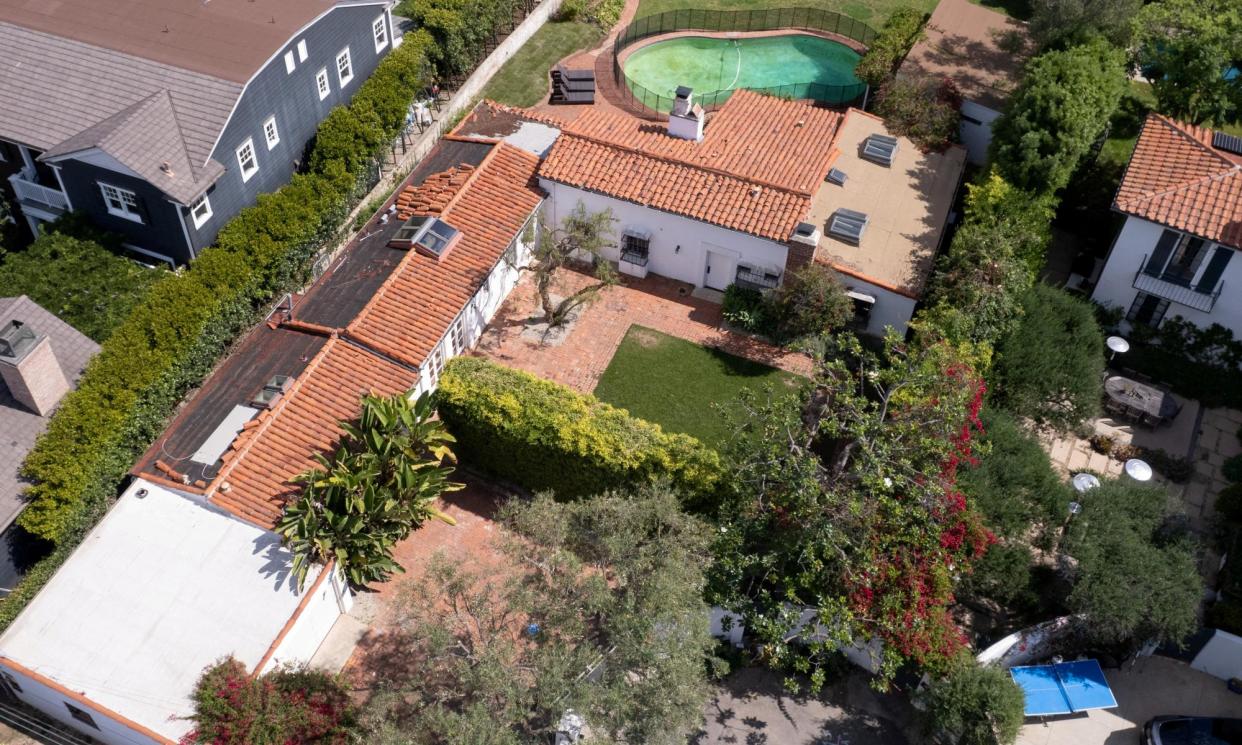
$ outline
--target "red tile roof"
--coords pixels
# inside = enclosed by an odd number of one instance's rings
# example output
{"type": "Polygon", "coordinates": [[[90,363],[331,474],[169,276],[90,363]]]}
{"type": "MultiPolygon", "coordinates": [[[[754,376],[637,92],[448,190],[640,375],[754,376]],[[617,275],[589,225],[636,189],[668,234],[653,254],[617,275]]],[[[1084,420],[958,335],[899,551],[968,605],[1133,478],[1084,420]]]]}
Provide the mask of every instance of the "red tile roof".
{"type": "Polygon", "coordinates": [[[567,125],[539,169],[540,177],[782,242],[809,210],[811,198],[838,154],[833,144],[843,115],[804,103],[780,99],[745,90],[736,91],[722,109],[709,119],[701,143],[668,136],[665,126],[604,109],[590,109],[567,125]]]}
{"type": "Polygon", "coordinates": [[[1213,148],[1212,130],[1183,123],[1153,113],[1148,115],[1114,201],[1114,206],[1118,211],[1182,230],[1236,248],[1242,248],[1242,156],[1213,148]]]}
{"type": "Polygon", "coordinates": [[[419,186],[406,186],[398,196],[395,203],[398,208],[397,217],[404,221],[415,215],[439,215],[449,204],[460,190],[469,180],[475,168],[467,163],[460,166],[430,176],[419,186]]]}
{"type": "Polygon", "coordinates": [[[544,197],[534,180],[539,158],[532,154],[504,143],[497,143],[484,161],[460,185],[452,185],[453,177],[427,180],[410,199],[460,232],[461,236],[449,252],[437,259],[410,251],[357,318],[345,329],[348,336],[408,365],[421,365],[477,291],[544,197]]]}
{"type": "Polygon", "coordinates": [[[389,395],[412,389],[418,377],[417,373],[340,339],[330,339],[274,407],[253,420],[234,442],[222,468],[208,489],[210,501],[241,518],[270,529],[279,521],[285,502],[299,490],[289,480],[315,466],[314,454],[332,449],[341,437],[339,422],[357,417],[361,399],[365,394],[389,395]]]}

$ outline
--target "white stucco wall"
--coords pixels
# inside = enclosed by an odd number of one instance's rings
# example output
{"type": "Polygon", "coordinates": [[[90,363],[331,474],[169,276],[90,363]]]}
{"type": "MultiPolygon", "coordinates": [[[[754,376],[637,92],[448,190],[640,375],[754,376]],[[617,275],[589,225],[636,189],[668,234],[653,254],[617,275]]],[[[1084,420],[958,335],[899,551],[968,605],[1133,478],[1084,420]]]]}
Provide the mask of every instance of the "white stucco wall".
{"type": "Polygon", "coordinates": [[[1223,680],[1242,676],[1242,637],[1222,631],[1218,629],[1207,643],[1195,657],[1191,664],[1193,668],[1207,673],[1223,680]]]}
{"type": "Polygon", "coordinates": [[[352,605],[352,596],[348,587],[339,573],[334,571],[332,576],[325,577],[306,602],[293,624],[260,672],[266,672],[284,663],[298,663],[309,662],[341,615],[352,605]]]}
{"type": "Polygon", "coordinates": [[[870,335],[883,337],[887,327],[893,327],[899,334],[904,334],[912,317],[916,304],[916,300],[849,275],[838,273],[841,282],[847,289],[875,297],[876,301],[872,310],[867,328],[862,331],[870,335]]]}
{"type": "Polygon", "coordinates": [[[960,110],[963,117],[960,123],[959,132],[962,144],[966,147],[969,162],[976,165],[984,165],[987,161],[987,153],[992,135],[992,124],[999,116],[999,112],[971,101],[963,101],[960,110]]]}
{"type": "Polygon", "coordinates": [[[619,259],[619,238],[628,227],[650,233],[648,272],[699,286],[711,284],[721,288],[733,283],[738,262],[755,267],[783,272],[788,249],[784,244],[542,179],[541,186],[550,194],[545,207],[545,215],[550,224],[557,224],[581,203],[592,213],[609,209],[616,220],[614,226],[615,240],[604,256],[613,261],[619,259]],[[707,283],[706,266],[708,249],[725,257],[721,268],[713,271],[727,274],[726,281],[707,283]]]}
{"type": "Polygon", "coordinates": [[[142,734],[115,720],[83,701],[74,700],[57,690],[36,681],[30,677],[5,665],[4,672],[14,680],[21,690],[15,692],[23,702],[37,709],[56,721],[73,727],[96,741],[109,745],[161,745],[172,740],[159,740],[142,734]],[[88,713],[98,729],[78,722],[70,716],[66,702],[88,713]]]}
{"type": "MultiPolygon", "coordinates": [[[[1151,256],[1165,227],[1139,218],[1128,216],[1112,247],[1092,297],[1095,302],[1120,307],[1123,312],[1128,310],[1139,291],[1133,287],[1135,276],[1146,256],[1151,256]]],[[[1222,276],[1225,285],[1211,312],[1208,313],[1171,301],[1164,318],[1179,316],[1203,328],[1218,323],[1232,330],[1236,337],[1242,337],[1242,257],[1235,253],[1222,276]]],[[[1210,256],[1199,269],[1201,273],[1206,266],[1210,256]]]]}

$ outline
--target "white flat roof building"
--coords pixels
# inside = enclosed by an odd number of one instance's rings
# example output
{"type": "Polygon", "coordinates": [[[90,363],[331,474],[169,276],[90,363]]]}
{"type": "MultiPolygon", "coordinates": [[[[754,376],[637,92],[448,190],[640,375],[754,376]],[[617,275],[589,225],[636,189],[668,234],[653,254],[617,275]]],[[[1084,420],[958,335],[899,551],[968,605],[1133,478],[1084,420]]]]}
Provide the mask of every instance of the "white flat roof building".
{"type": "Polygon", "coordinates": [[[291,557],[277,535],[160,486],[138,479],[0,638],[0,671],[20,699],[104,743],[155,743],[175,741],[192,729],[190,696],[203,668],[230,654],[252,670],[265,670],[280,661],[308,660],[347,602],[336,582],[313,569],[305,593],[298,593],[289,571],[291,557]]]}

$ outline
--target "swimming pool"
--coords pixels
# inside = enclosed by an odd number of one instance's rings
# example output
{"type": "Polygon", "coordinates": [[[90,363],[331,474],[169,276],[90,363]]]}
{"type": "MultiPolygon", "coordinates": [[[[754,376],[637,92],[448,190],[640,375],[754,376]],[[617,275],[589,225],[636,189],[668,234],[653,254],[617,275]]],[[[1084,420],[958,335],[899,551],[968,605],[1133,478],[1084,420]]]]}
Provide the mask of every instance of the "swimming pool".
{"type": "Polygon", "coordinates": [[[695,100],[706,106],[722,104],[735,89],[744,88],[763,91],[791,98],[809,98],[828,103],[844,103],[861,95],[866,86],[854,76],[854,69],[861,55],[843,44],[816,36],[793,33],[773,36],[729,38],[686,36],[655,42],[634,50],[622,63],[626,81],[634,95],[651,108],[663,109],[665,101],[671,101],[677,86],[688,86],[695,91],[695,100]]]}

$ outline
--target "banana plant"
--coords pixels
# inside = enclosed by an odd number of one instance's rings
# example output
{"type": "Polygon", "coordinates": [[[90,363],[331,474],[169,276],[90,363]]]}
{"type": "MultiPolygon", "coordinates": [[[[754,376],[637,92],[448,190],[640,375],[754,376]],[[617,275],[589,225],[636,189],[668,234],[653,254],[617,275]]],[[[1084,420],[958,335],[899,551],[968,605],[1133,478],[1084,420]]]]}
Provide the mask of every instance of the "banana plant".
{"type": "Polygon", "coordinates": [[[406,393],[387,397],[365,396],[358,419],[340,423],[343,435],[335,452],[315,455],[318,466],[293,479],[302,486],[300,493],[288,503],[276,530],[293,554],[292,573],[302,589],[312,567],[334,561],[354,587],[385,581],[403,568],[392,558],[394,546],[429,518],[455,524],[453,519],[434,505],[442,494],[460,490],[464,485],[450,481],[456,459],[451,447],[455,441],[437,418],[428,393],[412,400],[406,393]]]}

